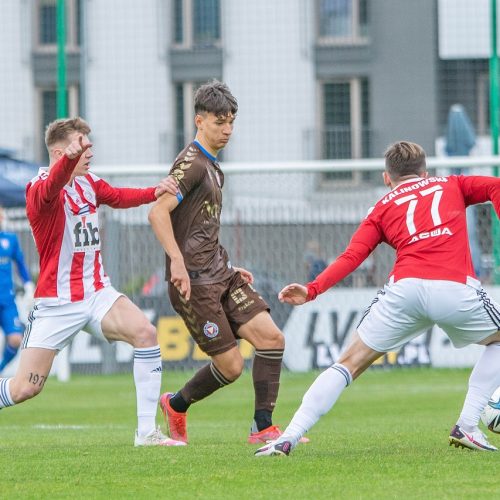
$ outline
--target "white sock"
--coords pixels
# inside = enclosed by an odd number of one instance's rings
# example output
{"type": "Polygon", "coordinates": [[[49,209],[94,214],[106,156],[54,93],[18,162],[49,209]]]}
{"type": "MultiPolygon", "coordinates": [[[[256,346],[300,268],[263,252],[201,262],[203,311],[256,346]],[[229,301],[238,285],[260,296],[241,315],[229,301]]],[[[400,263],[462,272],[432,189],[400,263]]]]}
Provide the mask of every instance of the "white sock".
{"type": "Polygon", "coordinates": [[[301,405],[295,414],[292,420],[284,432],[280,440],[284,437],[288,438],[292,441],[292,445],[295,446],[299,440],[319,419],[319,418],[330,410],[342,392],[352,381],[352,377],[348,369],[341,364],[336,363],[319,375],[304,395],[301,405]]]}
{"type": "Polygon", "coordinates": [[[138,435],[145,436],[156,427],[155,423],[158,401],[160,393],[161,385],[162,368],[160,352],[160,346],[156,346],[147,348],[138,348],[134,349],[134,363],[133,368],[137,399],[138,435]]]}
{"type": "Polygon", "coordinates": [[[0,409],[5,407],[12,406],[15,404],[11,397],[10,390],[10,384],[11,378],[0,378],[0,409]]]}
{"type": "Polygon", "coordinates": [[[478,426],[481,414],[493,392],[500,384],[500,343],[494,343],[487,346],[471,372],[468,389],[463,408],[457,423],[468,432],[472,432],[478,426]]]}

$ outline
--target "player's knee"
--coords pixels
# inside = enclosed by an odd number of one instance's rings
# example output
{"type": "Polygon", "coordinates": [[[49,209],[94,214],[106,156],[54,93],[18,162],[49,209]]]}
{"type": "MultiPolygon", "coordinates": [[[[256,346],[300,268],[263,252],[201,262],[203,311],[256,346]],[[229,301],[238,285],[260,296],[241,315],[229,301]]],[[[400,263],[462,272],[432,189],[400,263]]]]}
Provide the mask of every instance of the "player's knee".
{"type": "Polygon", "coordinates": [[[138,330],[135,336],[134,343],[134,347],[139,348],[150,347],[155,345],[158,343],[157,338],[156,329],[149,321],[145,320],[138,330]]]}
{"type": "Polygon", "coordinates": [[[276,327],[266,331],[264,335],[260,335],[260,342],[258,342],[259,345],[254,346],[258,349],[285,349],[285,340],[284,336],[280,330],[276,327]]]}
{"type": "Polygon", "coordinates": [[[235,356],[229,360],[225,360],[224,364],[218,368],[226,378],[232,382],[236,380],[242,374],[244,366],[244,359],[240,356],[235,356]]]}
{"type": "Polygon", "coordinates": [[[280,330],[276,328],[276,329],[272,331],[270,337],[270,341],[272,345],[272,348],[283,349],[285,348],[285,338],[283,334],[280,330]]]}

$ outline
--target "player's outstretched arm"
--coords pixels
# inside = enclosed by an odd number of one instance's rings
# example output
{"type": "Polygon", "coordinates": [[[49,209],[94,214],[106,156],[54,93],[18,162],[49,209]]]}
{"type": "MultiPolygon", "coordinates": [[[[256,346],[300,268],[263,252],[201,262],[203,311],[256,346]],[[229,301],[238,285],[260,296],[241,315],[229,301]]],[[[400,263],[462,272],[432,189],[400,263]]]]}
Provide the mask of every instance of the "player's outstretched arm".
{"type": "Polygon", "coordinates": [[[306,286],[294,283],[284,287],[279,293],[278,297],[281,302],[287,303],[293,305],[300,305],[304,304],[307,300],[308,292],[306,286]]]}
{"type": "Polygon", "coordinates": [[[170,194],[166,193],[157,200],[149,212],[148,218],[154,232],[158,240],[169,257],[171,261],[170,269],[171,273],[171,283],[178,289],[182,296],[189,300],[191,290],[190,283],[190,279],[185,266],[182,254],[176,242],[173,230],[170,213],[179,203],[178,198],[170,194]]]}
{"type": "Polygon", "coordinates": [[[94,184],[96,192],[97,201],[98,205],[104,204],[116,208],[124,209],[138,206],[156,201],[162,196],[167,193],[176,197],[180,201],[182,198],[176,181],[171,175],[159,181],[156,186],[145,188],[125,188],[112,186],[102,179],[98,179],[94,184]]]}

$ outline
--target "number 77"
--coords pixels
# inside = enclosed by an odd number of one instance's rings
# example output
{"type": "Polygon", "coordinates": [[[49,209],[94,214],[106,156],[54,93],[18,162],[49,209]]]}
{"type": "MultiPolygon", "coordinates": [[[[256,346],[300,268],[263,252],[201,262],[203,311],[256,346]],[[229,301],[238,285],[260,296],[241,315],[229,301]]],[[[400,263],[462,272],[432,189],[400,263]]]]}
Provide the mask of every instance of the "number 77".
{"type": "MultiPolygon", "coordinates": [[[[439,213],[439,205],[443,191],[442,185],[436,185],[432,187],[418,192],[419,196],[427,196],[433,193],[433,197],[431,207],[431,215],[434,227],[442,223],[439,213]]],[[[406,215],[406,223],[410,236],[417,232],[414,221],[414,216],[416,208],[418,202],[418,198],[416,194],[412,194],[395,200],[396,205],[401,205],[408,202],[409,203],[406,215]]]]}

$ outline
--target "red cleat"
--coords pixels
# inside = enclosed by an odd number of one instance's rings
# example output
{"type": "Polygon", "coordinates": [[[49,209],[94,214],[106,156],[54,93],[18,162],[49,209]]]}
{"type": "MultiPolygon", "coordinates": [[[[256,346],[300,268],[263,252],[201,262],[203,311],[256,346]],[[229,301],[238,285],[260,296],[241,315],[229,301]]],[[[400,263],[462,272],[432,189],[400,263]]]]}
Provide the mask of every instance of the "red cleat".
{"type": "MultiPolygon", "coordinates": [[[[258,432],[251,432],[248,438],[248,443],[251,444],[268,443],[266,442],[277,440],[282,434],[282,432],[278,426],[274,425],[262,430],[258,432]]],[[[298,442],[305,443],[310,441],[307,437],[302,437],[298,442]]]]}
{"type": "Polygon", "coordinates": [[[176,412],[170,405],[170,400],[173,395],[172,393],[165,393],[160,396],[159,404],[169,429],[170,437],[174,440],[186,443],[188,442],[187,429],[187,413],[176,412]]]}

